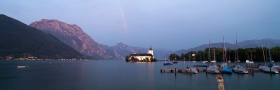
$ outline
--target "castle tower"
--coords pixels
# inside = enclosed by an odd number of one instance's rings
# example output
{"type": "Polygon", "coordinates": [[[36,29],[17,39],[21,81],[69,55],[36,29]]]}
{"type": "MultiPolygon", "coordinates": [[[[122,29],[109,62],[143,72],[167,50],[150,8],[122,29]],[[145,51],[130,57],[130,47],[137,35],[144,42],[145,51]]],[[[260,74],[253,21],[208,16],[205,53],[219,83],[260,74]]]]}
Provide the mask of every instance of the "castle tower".
{"type": "Polygon", "coordinates": [[[152,54],[153,56],[153,52],[151,44],[150,47],[148,51],[148,54],[152,54]]]}

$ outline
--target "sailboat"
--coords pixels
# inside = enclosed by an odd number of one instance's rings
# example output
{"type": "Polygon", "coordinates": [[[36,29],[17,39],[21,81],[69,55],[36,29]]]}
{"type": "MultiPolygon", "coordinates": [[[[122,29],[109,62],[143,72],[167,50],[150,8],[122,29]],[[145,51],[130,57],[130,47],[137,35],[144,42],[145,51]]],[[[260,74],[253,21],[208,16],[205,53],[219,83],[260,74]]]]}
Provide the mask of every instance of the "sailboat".
{"type": "MultiPolygon", "coordinates": [[[[194,63],[192,62],[194,61],[191,62],[191,56],[189,52],[188,53],[189,61],[189,66],[187,66],[185,70],[186,70],[187,73],[197,74],[198,72],[196,68],[192,65],[190,65],[190,63],[194,63]]],[[[192,54],[192,56],[193,56],[193,55],[192,54]]]]}
{"type": "MultiPolygon", "coordinates": [[[[214,60],[212,61],[215,61],[215,62],[210,62],[210,64],[206,70],[206,72],[211,73],[217,74],[220,73],[219,69],[215,63],[216,63],[216,62],[215,55],[215,48],[214,50],[214,60]],[[212,65],[212,63],[213,63],[213,64],[212,65]]],[[[211,60],[210,55],[210,33],[209,35],[209,44],[208,49],[209,47],[208,57],[209,62],[211,60]]]]}
{"type": "MultiPolygon", "coordinates": [[[[270,49],[269,49],[270,63],[267,67],[265,62],[265,65],[263,66],[259,66],[259,69],[260,67],[263,71],[263,72],[267,73],[271,73],[278,74],[279,72],[276,68],[280,66],[274,65],[271,63],[272,61],[270,53],[270,49]]],[[[268,46],[269,48],[269,45],[268,46]]],[[[263,50],[263,47],[262,48],[263,50]]]]}
{"type": "Polygon", "coordinates": [[[163,64],[164,65],[172,65],[172,64],[165,61],[163,64]]]}
{"type": "Polygon", "coordinates": [[[187,67],[186,70],[187,73],[197,74],[198,72],[196,68],[192,67],[187,67]]]}
{"type": "Polygon", "coordinates": [[[176,57],[175,55],[175,60],[173,60],[173,64],[177,64],[179,62],[176,61],[176,57]]]}
{"type": "MultiPolygon", "coordinates": [[[[242,66],[238,64],[239,65],[236,65],[233,69],[234,72],[244,74],[248,74],[249,72],[242,66]]],[[[237,44],[237,33],[236,35],[236,45],[235,58],[235,62],[238,63],[240,63],[238,61],[238,57],[237,44]]]]}
{"type": "Polygon", "coordinates": [[[232,70],[231,69],[227,64],[227,62],[224,48],[225,47],[224,42],[224,36],[223,39],[223,57],[224,63],[221,64],[222,72],[223,73],[232,74],[232,70]]]}
{"type": "MultiPolygon", "coordinates": [[[[170,63],[165,61],[163,64],[164,65],[173,65],[170,63]]],[[[169,59],[170,61],[170,56],[169,59]]]]}
{"type": "Polygon", "coordinates": [[[246,62],[245,60],[246,64],[251,65],[255,62],[252,60],[252,50],[251,52],[251,60],[246,60],[246,62]]]}
{"type": "Polygon", "coordinates": [[[204,60],[201,62],[205,64],[209,61],[205,59],[205,56],[206,52],[205,51],[203,57],[204,55],[204,60]]]}

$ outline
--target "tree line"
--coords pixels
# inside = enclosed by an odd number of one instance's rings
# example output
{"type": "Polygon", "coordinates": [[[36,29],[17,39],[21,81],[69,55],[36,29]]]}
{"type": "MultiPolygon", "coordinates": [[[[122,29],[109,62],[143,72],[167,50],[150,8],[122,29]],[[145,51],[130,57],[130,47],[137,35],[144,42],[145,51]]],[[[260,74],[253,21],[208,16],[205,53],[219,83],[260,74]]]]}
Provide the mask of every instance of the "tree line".
{"type": "Polygon", "coordinates": [[[170,54],[169,57],[170,60],[175,60],[196,61],[202,61],[207,60],[205,61],[214,60],[214,52],[215,54],[215,58],[217,62],[222,62],[225,60],[229,61],[234,62],[237,60],[241,61],[239,62],[244,62],[247,60],[251,60],[255,62],[264,62],[265,59],[267,63],[269,60],[270,62],[270,58],[274,61],[279,62],[280,60],[280,48],[278,45],[277,47],[269,48],[271,49],[264,47],[248,48],[244,48],[232,49],[226,48],[228,49],[224,49],[224,56],[223,53],[223,49],[221,48],[210,48],[210,54],[209,52],[209,48],[207,48],[203,51],[191,51],[184,53],[183,52],[180,56],[176,54],[170,54]],[[223,61],[223,55],[225,59],[223,61]]]}

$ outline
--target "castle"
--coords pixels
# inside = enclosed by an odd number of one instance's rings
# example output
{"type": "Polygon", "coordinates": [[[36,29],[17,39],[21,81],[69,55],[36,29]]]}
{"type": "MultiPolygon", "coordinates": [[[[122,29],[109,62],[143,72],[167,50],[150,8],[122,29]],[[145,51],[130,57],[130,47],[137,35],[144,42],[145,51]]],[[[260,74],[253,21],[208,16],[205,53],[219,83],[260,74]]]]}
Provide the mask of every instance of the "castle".
{"type": "Polygon", "coordinates": [[[153,58],[154,60],[153,50],[151,44],[150,47],[147,53],[140,53],[140,52],[133,54],[131,54],[129,60],[136,61],[152,61],[153,58]]]}

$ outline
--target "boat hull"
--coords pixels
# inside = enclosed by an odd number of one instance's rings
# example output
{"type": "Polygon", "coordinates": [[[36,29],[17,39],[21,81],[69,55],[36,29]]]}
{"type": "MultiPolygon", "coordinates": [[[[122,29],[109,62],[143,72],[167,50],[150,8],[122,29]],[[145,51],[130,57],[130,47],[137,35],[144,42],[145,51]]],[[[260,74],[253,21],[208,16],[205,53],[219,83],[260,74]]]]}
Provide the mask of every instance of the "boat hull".
{"type": "Polygon", "coordinates": [[[163,65],[173,65],[170,63],[163,63],[163,65]]]}
{"type": "Polygon", "coordinates": [[[229,66],[225,65],[223,65],[222,68],[222,73],[231,74],[232,74],[232,70],[229,66]]]}
{"type": "Polygon", "coordinates": [[[220,72],[219,68],[215,65],[211,65],[213,66],[209,66],[206,70],[208,70],[206,72],[208,73],[219,74],[220,72]]]}
{"type": "Polygon", "coordinates": [[[238,65],[233,68],[233,72],[238,73],[244,74],[248,74],[249,72],[242,66],[238,65]]]}
{"type": "Polygon", "coordinates": [[[267,66],[260,66],[259,69],[260,67],[263,71],[263,72],[267,73],[278,74],[280,72],[275,68],[277,67],[272,66],[271,68],[267,66]]]}

